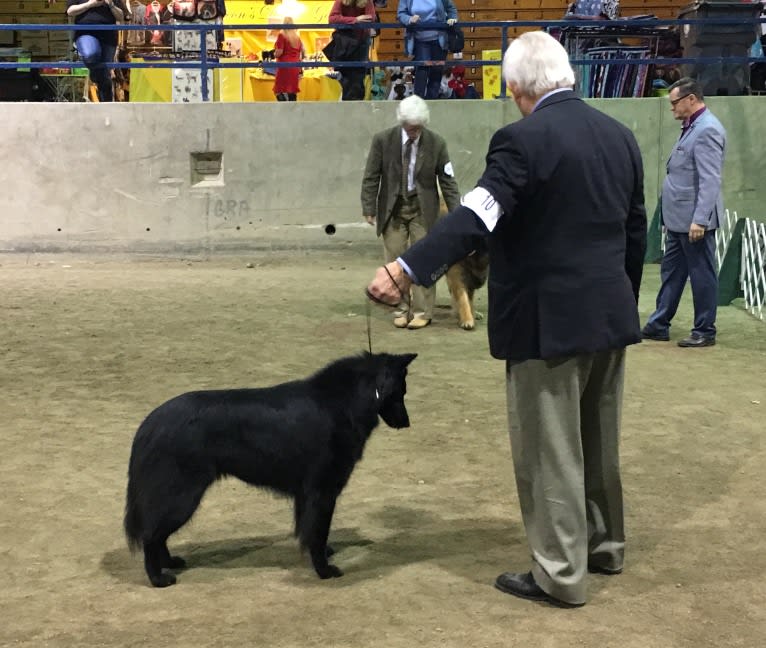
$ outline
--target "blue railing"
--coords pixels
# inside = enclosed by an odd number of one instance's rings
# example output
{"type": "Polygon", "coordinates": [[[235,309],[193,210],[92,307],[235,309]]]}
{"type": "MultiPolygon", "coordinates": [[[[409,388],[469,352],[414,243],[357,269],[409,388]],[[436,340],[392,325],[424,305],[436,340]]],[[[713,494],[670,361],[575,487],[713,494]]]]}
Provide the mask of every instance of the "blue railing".
{"type": "MultiPolygon", "coordinates": [[[[0,31],[28,31],[73,32],[73,39],[78,31],[197,31],[200,38],[200,50],[186,54],[172,53],[167,61],[156,60],[139,62],[110,63],[105,66],[112,69],[151,68],[194,69],[200,71],[202,101],[209,101],[209,89],[206,81],[208,71],[213,69],[298,67],[305,68],[330,67],[334,68],[355,67],[379,68],[430,64],[434,61],[404,60],[349,61],[321,61],[317,60],[283,63],[272,61],[221,61],[219,57],[210,55],[205,38],[209,32],[228,31],[271,31],[285,29],[329,30],[339,28],[355,29],[359,27],[322,23],[298,24],[242,24],[179,23],[170,25],[147,25],[121,24],[117,25],[33,24],[0,24],[0,31]]],[[[756,26],[766,22],[766,18],[745,19],[709,18],[705,19],[643,19],[583,20],[578,19],[513,21],[462,21],[457,24],[465,31],[473,27],[487,27],[500,29],[500,53],[508,49],[508,29],[532,27],[548,30],[554,28],[577,31],[581,37],[590,28],[594,39],[604,35],[632,38],[658,37],[668,32],[661,28],[689,25],[752,26],[755,41],[756,26]]],[[[621,65],[651,65],[746,63],[766,62],[766,56],[655,57],[614,59],[621,65]]],[[[81,61],[62,60],[58,61],[0,61],[0,69],[85,68],[81,61]]],[[[457,60],[447,60],[447,65],[461,64],[468,67],[499,66],[500,60],[457,60]]],[[[404,29],[400,23],[362,23],[364,29],[404,29]]],[[[570,64],[587,66],[604,64],[605,60],[573,59],[570,64]]],[[[446,29],[446,23],[424,23],[412,26],[416,29],[446,29]]],[[[506,97],[505,84],[501,74],[501,99],[506,97]]],[[[465,39],[472,40],[468,31],[465,39]]]]}

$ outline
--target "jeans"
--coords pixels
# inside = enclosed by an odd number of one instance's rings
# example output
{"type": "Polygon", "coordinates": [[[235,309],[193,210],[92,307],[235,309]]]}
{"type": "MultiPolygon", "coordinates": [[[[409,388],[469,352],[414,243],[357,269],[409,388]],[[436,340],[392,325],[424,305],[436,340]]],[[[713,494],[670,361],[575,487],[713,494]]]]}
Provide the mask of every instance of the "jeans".
{"type": "MultiPolygon", "coordinates": [[[[113,102],[113,88],[110,70],[102,64],[113,62],[117,47],[113,44],[103,42],[100,38],[90,34],[83,34],[76,38],[75,45],[81,59],[89,70],[91,79],[97,86],[99,101],[104,102],[113,102]]],[[[105,32],[103,36],[112,36],[105,32]]]]}
{"type": "MultiPolygon", "coordinates": [[[[443,65],[417,65],[415,70],[414,89],[414,94],[426,99],[438,99],[443,71],[443,65]]],[[[414,43],[414,61],[445,61],[448,52],[441,48],[438,40],[428,41],[420,41],[416,39],[414,43]]]]}

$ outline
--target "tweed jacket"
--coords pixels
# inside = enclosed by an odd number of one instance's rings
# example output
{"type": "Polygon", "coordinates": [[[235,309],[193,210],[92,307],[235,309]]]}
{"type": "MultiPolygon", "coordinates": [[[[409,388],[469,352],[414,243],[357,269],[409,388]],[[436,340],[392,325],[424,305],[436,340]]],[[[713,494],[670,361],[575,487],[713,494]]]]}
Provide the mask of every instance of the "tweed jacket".
{"type": "Polygon", "coordinates": [[[692,223],[704,226],[709,230],[718,228],[723,215],[723,204],[721,188],[726,145],[726,132],[718,119],[707,108],[691,125],[688,131],[677,141],[670,154],[667,164],[667,174],[663,183],[661,202],[663,224],[668,230],[678,233],[688,232],[692,223]]]}
{"type": "MultiPolygon", "coordinates": [[[[361,198],[363,215],[375,215],[377,224],[377,234],[381,235],[389,221],[401,193],[402,171],[402,130],[399,126],[374,134],[367,160],[362,183],[361,198]]],[[[428,230],[439,217],[439,187],[449,211],[460,205],[460,195],[445,140],[433,131],[423,128],[419,140],[415,165],[415,183],[422,215],[428,230]]]]}

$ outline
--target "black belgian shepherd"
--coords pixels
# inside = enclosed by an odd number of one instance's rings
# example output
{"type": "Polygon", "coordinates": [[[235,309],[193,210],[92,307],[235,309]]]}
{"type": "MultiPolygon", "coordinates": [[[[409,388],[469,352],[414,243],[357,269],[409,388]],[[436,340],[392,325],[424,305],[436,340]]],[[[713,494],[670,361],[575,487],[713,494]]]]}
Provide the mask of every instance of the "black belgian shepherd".
{"type": "Polygon", "coordinates": [[[332,551],[326,544],[336,501],[363,453],[364,445],[381,418],[394,429],[410,426],[405,402],[407,367],[418,354],[364,354],[334,361],[309,378],[265,388],[189,392],[173,398],[152,411],[137,429],[130,457],[124,527],[131,550],[143,546],[145,570],[153,586],[164,587],[176,583],[175,576],[162,570],[184,567],[184,559],[170,555],[166,539],[190,519],[208,487],[217,479],[230,475],[256,486],[265,487],[294,498],[295,534],[303,548],[308,548],[315,571],[322,579],[342,576],[341,570],[326,560],[332,551]]]}

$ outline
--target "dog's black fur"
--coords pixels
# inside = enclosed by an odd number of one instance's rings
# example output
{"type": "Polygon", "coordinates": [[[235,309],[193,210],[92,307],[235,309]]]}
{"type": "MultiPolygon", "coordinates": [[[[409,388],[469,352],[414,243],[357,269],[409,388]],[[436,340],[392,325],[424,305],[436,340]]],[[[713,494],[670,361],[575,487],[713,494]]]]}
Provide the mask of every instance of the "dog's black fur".
{"type": "Polygon", "coordinates": [[[409,427],[409,419],[405,404],[407,367],[417,355],[367,354],[336,360],[309,378],[265,388],[190,392],[169,400],[150,413],[137,430],[130,458],[124,527],[130,548],[143,547],[146,573],[154,587],[171,586],[177,579],[162,569],[184,567],[184,560],[169,554],[166,539],[188,521],[197,508],[207,488],[217,479],[230,475],[256,486],[268,488],[294,498],[295,533],[302,547],[309,550],[314,569],[320,578],[341,577],[342,571],[326,560],[332,551],[326,544],[336,501],[363,452],[365,444],[380,418],[392,428],[409,427]]]}

